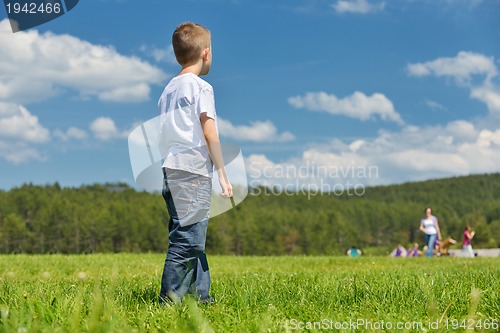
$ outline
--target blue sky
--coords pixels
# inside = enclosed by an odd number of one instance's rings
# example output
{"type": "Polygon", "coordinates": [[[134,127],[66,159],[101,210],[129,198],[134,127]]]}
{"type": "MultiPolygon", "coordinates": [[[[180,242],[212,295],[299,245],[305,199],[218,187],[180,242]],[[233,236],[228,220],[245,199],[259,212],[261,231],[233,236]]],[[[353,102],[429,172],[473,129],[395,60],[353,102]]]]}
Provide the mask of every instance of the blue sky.
{"type": "Polygon", "coordinates": [[[0,7],[0,189],[9,189],[28,182],[39,184],[58,182],[63,186],[122,181],[134,185],[126,138],[133,128],[157,115],[157,100],[167,81],[179,71],[171,50],[171,33],[180,22],[189,21],[201,23],[211,29],[214,60],[211,73],[204,78],[214,86],[221,137],[241,146],[251,184],[298,185],[314,182],[373,185],[500,171],[500,0],[315,0],[293,1],[201,0],[179,1],[84,0],[62,17],[24,32],[12,33],[4,7],[0,7]],[[362,172],[371,167],[378,171],[369,175],[362,172]],[[322,177],[314,170],[324,170],[322,177]]]}

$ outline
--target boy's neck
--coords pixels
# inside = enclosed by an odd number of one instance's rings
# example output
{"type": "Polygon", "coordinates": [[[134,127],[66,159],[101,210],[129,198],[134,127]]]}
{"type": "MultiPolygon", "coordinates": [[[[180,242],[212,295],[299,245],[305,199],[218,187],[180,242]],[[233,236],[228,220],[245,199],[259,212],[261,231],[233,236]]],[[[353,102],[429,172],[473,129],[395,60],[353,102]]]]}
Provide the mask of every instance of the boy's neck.
{"type": "Polygon", "coordinates": [[[202,62],[200,62],[184,67],[182,69],[179,73],[178,76],[189,73],[196,74],[194,75],[200,76],[200,74],[202,70],[202,62]]]}

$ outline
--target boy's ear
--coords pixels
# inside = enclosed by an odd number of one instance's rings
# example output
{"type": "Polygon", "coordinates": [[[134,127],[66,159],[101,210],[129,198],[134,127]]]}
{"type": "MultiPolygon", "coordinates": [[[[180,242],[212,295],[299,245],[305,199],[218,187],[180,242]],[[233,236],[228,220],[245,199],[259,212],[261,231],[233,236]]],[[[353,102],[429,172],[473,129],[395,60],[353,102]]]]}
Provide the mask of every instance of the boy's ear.
{"type": "Polygon", "coordinates": [[[207,61],[208,60],[208,56],[210,49],[208,48],[204,48],[206,49],[203,49],[202,53],[202,57],[204,61],[207,61]]]}

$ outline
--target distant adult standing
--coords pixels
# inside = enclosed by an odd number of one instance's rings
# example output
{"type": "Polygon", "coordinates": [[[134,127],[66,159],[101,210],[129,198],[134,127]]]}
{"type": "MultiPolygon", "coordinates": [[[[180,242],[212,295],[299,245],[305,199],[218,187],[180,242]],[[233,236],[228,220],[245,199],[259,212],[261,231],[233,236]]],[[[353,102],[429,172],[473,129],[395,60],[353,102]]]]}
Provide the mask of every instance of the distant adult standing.
{"type": "Polygon", "coordinates": [[[424,232],[425,242],[427,245],[426,257],[432,257],[433,253],[434,245],[436,241],[436,237],[439,241],[442,239],[437,217],[432,215],[432,208],[426,208],[424,212],[425,212],[425,217],[421,221],[419,229],[424,232]]]}
{"type": "Polygon", "coordinates": [[[470,225],[467,225],[464,231],[463,236],[463,245],[462,247],[464,252],[465,252],[472,258],[476,257],[475,256],[472,248],[471,241],[475,234],[475,231],[471,231],[471,229],[470,225]]]}

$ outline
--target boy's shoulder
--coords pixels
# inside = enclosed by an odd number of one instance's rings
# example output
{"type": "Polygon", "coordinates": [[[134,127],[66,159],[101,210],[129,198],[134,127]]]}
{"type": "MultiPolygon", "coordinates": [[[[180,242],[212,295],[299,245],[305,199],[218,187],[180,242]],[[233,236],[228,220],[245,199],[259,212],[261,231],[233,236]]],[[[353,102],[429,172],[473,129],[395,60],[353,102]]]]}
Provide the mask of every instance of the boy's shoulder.
{"type": "Polygon", "coordinates": [[[177,76],[171,79],[166,88],[172,87],[171,88],[177,87],[191,88],[195,90],[206,90],[213,91],[213,87],[208,82],[196,75],[192,73],[188,73],[181,75],[177,76]]]}

